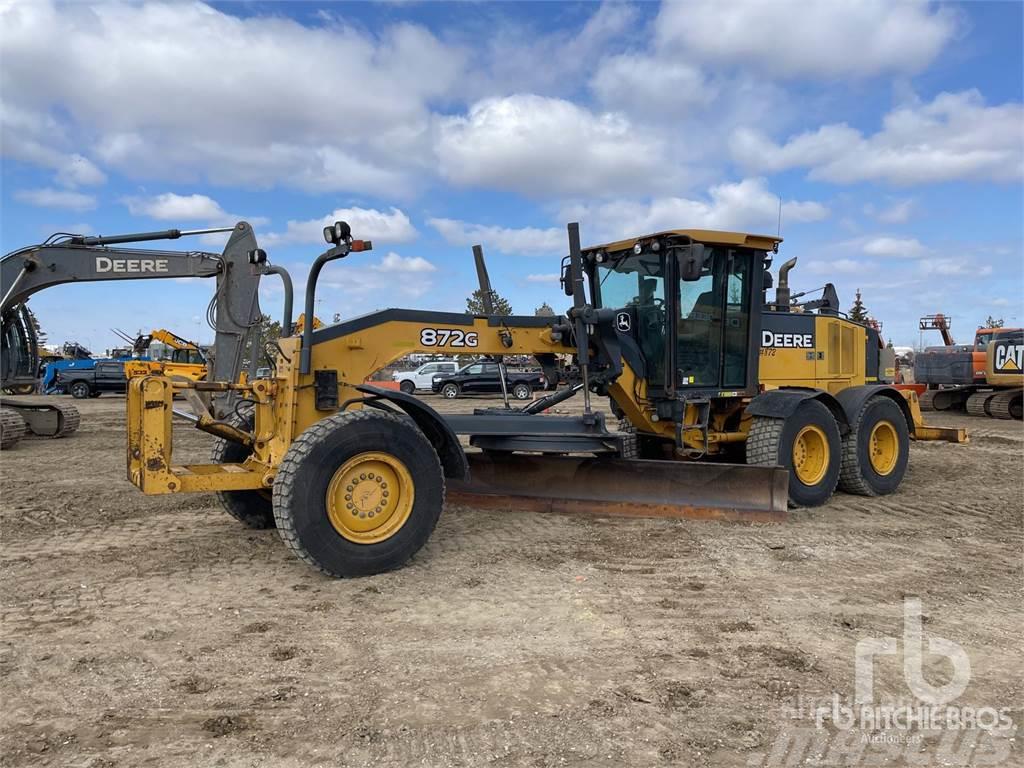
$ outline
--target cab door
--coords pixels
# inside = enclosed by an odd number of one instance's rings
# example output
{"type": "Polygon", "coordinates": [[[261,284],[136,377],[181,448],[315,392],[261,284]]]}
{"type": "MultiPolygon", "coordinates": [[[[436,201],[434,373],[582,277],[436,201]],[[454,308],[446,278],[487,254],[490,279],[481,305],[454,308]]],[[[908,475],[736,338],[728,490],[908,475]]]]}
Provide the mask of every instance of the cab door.
{"type": "Polygon", "coordinates": [[[678,280],[679,287],[676,302],[675,352],[676,386],[682,389],[745,390],[755,367],[756,341],[752,338],[756,329],[751,328],[751,296],[759,296],[759,286],[755,286],[753,272],[754,252],[746,250],[715,248],[705,260],[704,267],[697,280],[678,280]]]}

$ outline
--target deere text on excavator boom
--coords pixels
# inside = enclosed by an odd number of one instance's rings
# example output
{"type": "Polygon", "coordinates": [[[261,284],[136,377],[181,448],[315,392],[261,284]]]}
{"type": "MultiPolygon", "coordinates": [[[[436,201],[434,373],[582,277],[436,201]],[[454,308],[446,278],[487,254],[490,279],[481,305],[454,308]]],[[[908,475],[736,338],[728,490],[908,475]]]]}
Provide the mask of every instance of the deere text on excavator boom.
{"type": "MultiPolygon", "coordinates": [[[[0,353],[0,383],[6,391],[34,391],[39,374],[39,346],[24,305],[34,293],[59,284],[87,282],[202,277],[215,278],[216,292],[208,313],[215,333],[213,379],[237,381],[247,346],[261,353],[258,335],[260,315],[257,291],[262,274],[280,274],[285,285],[285,323],[291,324],[291,281],[284,269],[267,264],[265,252],[258,248],[251,225],[240,221],[233,227],[190,231],[174,230],[104,236],[57,234],[41,244],[29,246],[7,254],[0,261],[0,309],[3,343],[0,353]],[[167,240],[217,232],[231,233],[222,254],[199,251],[155,250],[122,246],[129,244],[167,240]]],[[[37,435],[57,437],[74,432],[80,420],[76,407],[44,398],[3,397],[5,435],[27,428],[37,435]]],[[[214,410],[222,416],[231,410],[234,393],[222,392],[214,396],[214,410]]],[[[257,364],[254,353],[248,365],[253,372],[257,364]]]]}

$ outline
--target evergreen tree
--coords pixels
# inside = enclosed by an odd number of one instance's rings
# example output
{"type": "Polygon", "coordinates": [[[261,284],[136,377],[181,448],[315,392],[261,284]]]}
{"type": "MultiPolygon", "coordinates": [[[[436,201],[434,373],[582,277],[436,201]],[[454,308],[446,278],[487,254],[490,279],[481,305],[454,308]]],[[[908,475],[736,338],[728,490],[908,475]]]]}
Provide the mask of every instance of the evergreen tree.
{"type": "Polygon", "coordinates": [[[849,319],[853,321],[862,323],[867,321],[869,316],[866,308],[862,300],[860,288],[859,287],[856,291],[854,304],[849,312],[849,319]]]}
{"type": "Polygon", "coordinates": [[[282,330],[280,321],[272,319],[269,315],[263,314],[260,320],[260,342],[263,348],[254,350],[253,345],[256,339],[256,333],[251,334],[243,351],[243,370],[248,368],[249,362],[255,354],[258,368],[264,364],[268,356],[266,349],[268,344],[278,341],[282,334],[282,330]]]}
{"type": "MultiPolygon", "coordinates": [[[[467,306],[466,313],[473,315],[483,315],[488,314],[484,308],[483,292],[478,289],[473,292],[471,296],[467,299],[467,306]]],[[[493,315],[504,316],[508,316],[512,314],[512,308],[509,302],[495,291],[491,290],[491,302],[494,309],[493,315]]]]}

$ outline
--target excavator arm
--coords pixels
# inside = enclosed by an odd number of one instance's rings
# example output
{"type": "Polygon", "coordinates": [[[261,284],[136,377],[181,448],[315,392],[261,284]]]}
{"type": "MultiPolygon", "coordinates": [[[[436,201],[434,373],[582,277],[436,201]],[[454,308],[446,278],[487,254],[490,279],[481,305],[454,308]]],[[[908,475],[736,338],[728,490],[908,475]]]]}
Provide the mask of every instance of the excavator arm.
{"type": "MultiPolygon", "coordinates": [[[[251,225],[240,221],[233,228],[189,231],[176,230],[97,237],[70,235],[9,253],[0,262],[1,311],[5,335],[2,371],[4,388],[35,381],[38,352],[34,340],[20,338],[12,345],[5,336],[16,333],[20,306],[38,291],[60,284],[122,280],[140,280],[190,277],[215,278],[215,332],[213,378],[220,381],[236,381],[241,370],[245,348],[252,334],[257,333],[261,316],[258,298],[259,279],[264,274],[281,274],[290,295],[290,281],[280,268],[266,265],[266,253],[259,249],[251,225]],[[211,232],[231,232],[229,240],[222,254],[199,251],[157,250],[123,246],[124,244],[172,239],[211,232]]],[[[290,324],[291,298],[288,294],[285,323],[290,324]]],[[[225,410],[227,398],[221,398],[217,410],[225,410]]],[[[254,353],[250,362],[251,373],[255,371],[256,357],[254,353]]]]}

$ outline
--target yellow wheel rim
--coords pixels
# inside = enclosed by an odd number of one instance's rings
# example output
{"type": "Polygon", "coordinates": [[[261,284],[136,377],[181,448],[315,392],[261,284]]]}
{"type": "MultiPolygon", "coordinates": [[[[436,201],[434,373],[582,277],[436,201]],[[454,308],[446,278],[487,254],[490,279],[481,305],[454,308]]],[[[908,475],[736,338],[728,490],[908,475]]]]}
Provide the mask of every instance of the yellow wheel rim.
{"type": "Polygon", "coordinates": [[[365,452],[350,458],[335,473],[329,485],[326,496],[326,504],[329,520],[336,531],[345,538],[358,544],[373,544],[390,538],[405,524],[411,513],[414,501],[414,486],[412,477],[404,463],[390,454],[378,452],[365,452]]]}
{"type": "Polygon", "coordinates": [[[898,434],[894,426],[888,421],[879,421],[872,429],[869,440],[869,458],[872,469],[878,474],[884,476],[890,474],[896,466],[899,456],[899,445],[898,434]]]}
{"type": "Polygon", "coordinates": [[[821,482],[829,468],[829,452],[827,436],[821,428],[813,425],[808,425],[801,429],[793,443],[793,469],[800,482],[808,486],[813,486],[821,482]]]}

